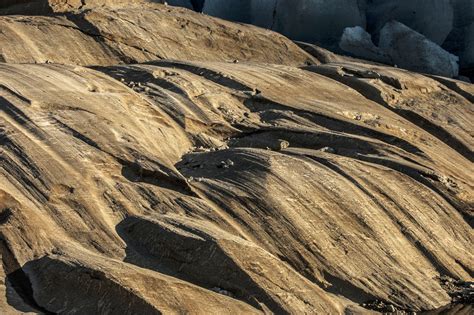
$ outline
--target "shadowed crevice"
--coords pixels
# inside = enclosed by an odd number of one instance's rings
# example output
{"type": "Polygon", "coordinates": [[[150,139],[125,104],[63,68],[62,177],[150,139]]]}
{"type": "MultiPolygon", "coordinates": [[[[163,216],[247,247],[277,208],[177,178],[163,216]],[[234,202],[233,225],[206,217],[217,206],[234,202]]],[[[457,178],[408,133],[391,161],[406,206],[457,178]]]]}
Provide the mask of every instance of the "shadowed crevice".
{"type": "MultiPolygon", "coordinates": [[[[25,304],[34,309],[44,314],[55,314],[40,306],[35,300],[32,285],[30,279],[20,266],[14,255],[11,251],[6,240],[0,232],[0,251],[2,260],[3,268],[7,276],[5,283],[9,283],[25,304]]],[[[9,298],[7,293],[7,302],[13,307],[15,307],[15,303],[10,303],[8,300],[9,298]]],[[[21,312],[25,310],[17,310],[21,312]]]]}
{"type": "Polygon", "coordinates": [[[410,153],[426,157],[422,150],[407,141],[392,135],[386,134],[370,128],[334,118],[306,110],[293,108],[262,97],[257,98],[252,98],[245,101],[245,105],[253,112],[257,112],[265,110],[284,110],[293,112],[298,115],[311,121],[315,124],[327,129],[330,130],[348,134],[373,138],[391,145],[396,146],[410,153]]]}
{"type": "Polygon", "coordinates": [[[170,226],[138,217],[127,217],[115,228],[127,245],[127,256],[124,261],[169,275],[194,284],[209,290],[216,287],[223,289],[231,293],[233,297],[246,303],[262,311],[261,303],[277,314],[289,314],[270,296],[244,271],[233,260],[221,247],[218,242],[205,232],[177,223],[169,223],[170,226]]]}

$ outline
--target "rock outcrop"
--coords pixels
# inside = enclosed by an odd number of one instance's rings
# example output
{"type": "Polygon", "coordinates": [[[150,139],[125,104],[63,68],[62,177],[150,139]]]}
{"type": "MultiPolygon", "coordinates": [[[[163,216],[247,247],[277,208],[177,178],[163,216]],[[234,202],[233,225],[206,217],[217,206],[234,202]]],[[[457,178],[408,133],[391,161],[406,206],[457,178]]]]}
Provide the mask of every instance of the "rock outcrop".
{"type": "Polygon", "coordinates": [[[375,314],[370,309],[412,311],[437,309],[456,300],[445,279],[464,284],[472,280],[473,262],[474,138],[472,132],[474,90],[472,84],[344,58],[304,44],[305,51],[281,35],[255,27],[231,23],[180,8],[151,3],[82,8],[49,16],[0,16],[0,212],[0,313],[160,314],[164,313],[231,314],[375,314]]]}
{"type": "Polygon", "coordinates": [[[298,65],[307,62],[316,62],[313,58],[299,49],[296,44],[278,34],[251,26],[239,25],[215,19],[187,10],[156,4],[143,4],[104,8],[86,9],[75,14],[48,16],[0,16],[0,55],[6,62],[19,63],[55,63],[89,65],[108,65],[120,63],[142,62],[160,59],[176,59],[199,60],[230,61],[234,60],[277,63],[298,65]],[[52,37],[60,42],[68,42],[68,47],[60,47],[61,53],[52,42],[52,37]]]}

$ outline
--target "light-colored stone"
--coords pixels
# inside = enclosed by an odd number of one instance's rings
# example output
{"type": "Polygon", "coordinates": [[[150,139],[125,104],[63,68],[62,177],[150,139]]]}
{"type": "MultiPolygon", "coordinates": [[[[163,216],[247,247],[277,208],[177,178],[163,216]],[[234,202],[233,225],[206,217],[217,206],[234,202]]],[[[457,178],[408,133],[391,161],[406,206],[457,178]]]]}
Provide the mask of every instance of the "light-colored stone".
{"type": "Polygon", "coordinates": [[[355,26],[357,27],[346,28],[344,31],[340,41],[339,46],[342,50],[354,56],[361,58],[378,62],[390,64],[392,59],[388,56],[376,46],[374,44],[372,41],[371,35],[365,31],[361,26],[355,26]]]}
{"type": "Polygon", "coordinates": [[[443,49],[439,46],[422,35],[403,24],[395,21],[388,22],[381,30],[380,35],[379,48],[390,57],[393,63],[402,68],[415,71],[444,76],[449,77],[456,77],[459,72],[458,57],[451,54],[443,49]]]}

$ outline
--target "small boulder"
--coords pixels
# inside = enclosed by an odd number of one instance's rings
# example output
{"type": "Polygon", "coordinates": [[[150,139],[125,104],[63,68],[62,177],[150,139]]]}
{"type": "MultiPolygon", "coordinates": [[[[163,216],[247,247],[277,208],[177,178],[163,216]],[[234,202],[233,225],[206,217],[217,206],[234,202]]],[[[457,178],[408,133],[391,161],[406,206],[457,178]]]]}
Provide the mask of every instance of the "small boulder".
{"type": "Polygon", "coordinates": [[[356,57],[357,57],[383,63],[390,63],[390,58],[373,43],[372,40],[371,35],[359,26],[349,27],[345,29],[342,35],[339,45],[341,49],[356,57]]]}
{"type": "Polygon", "coordinates": [[[285,140],[279,139],[278,142],[278,150],[282,150],[287,149],[290,145],[290,143],[289,142],[285,140]]]}

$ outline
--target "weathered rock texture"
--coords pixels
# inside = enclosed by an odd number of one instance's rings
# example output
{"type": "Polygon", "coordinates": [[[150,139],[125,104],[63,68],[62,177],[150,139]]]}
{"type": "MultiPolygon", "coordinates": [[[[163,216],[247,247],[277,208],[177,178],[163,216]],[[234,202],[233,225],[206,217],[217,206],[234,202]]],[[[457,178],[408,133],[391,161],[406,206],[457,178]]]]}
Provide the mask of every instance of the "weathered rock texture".
{"type": "Polygon", "coordinates": [[[150,4],[142,4],[116,8],[97,8],[93,10],[84,10],[74,15],[56,16],[0,16],[0,53],[5,62],[32,63],[43,63],[48,62],[87,65],[107,65],[119,63],[141,62],[159,59],[216,60],[225,61],[235,60],[289,64],[297,65],[313,59],[300,50],[297,46],[285,37],[269,31],[250,26],[238,25],[221,20],[217,20],[188,10],[150,4]],[[53,39],[68,44],[60,47],[52,44],[53,39]]]}
{"type": "Polygon", "coordinates": [[[147,5],[146,10],[135,7],[99,8],[51,17],[0,17],[3,61],[0,65],[0,199],[1,313],[36,312],[92,314],[228,313],[325,314],[362,314],[371,312],[360,305],[379,300],[396,308],[413,311],[435,309],[450,303],[451,297],[441,284],[440,275],[471,282],[474,267],[472,221],[474,199],[473,148],[474,93],[472,85],[453,80],[425,76],[393,68],[353,62],[323,64],[278,34],[159,5],[147,5]]]}

